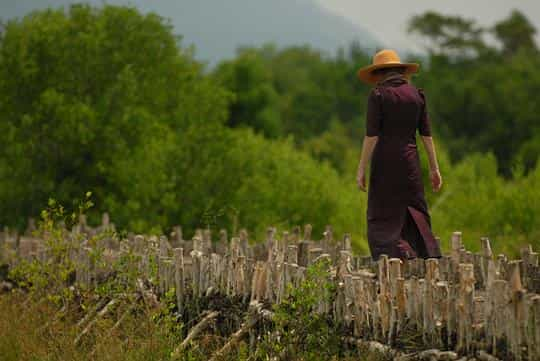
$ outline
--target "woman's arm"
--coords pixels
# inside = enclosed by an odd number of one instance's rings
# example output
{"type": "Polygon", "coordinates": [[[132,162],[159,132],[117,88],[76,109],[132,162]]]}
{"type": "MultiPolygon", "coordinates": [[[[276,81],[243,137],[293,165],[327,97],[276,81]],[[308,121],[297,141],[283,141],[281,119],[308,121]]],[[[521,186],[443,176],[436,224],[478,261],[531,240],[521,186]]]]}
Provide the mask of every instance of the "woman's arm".
{"type": "Polygon", "coordinates": [[[358,167],[357,180],[358,185],[361,190],[366,191],[365,173],[367,165],[371,159],[374,148],[378,140],[378,136],[365,136],[364,138],[362,150],[359,165],[358,167]]]}
{"type": "Polygon", "coordinates": [[[433,138],[430,136],[422,136],[422,140],[426,151],[428,155],[429,164],[430,172],[430,176],[432,183],[433,190],[436,192],[439,191],[442,186],[442,178],[440,174],[433,138]]]}
{"type": "Polygon", "coordinates": [[[428,155],[430,170],[434,170],[439,168],[434,144],[432,136],[422,136],[422,140],[424,145],[424,147],[428,155]]]}

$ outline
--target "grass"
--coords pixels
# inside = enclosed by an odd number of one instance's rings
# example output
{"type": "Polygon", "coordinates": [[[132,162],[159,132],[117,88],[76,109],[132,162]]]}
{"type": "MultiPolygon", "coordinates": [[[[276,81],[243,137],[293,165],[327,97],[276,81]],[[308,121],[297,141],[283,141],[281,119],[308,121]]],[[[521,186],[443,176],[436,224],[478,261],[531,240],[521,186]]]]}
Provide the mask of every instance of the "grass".
{"type": "MultiPolygon", "coordinates": [[[[171,332],[171,325],[159,318],[159,311],[148,309],[140,309],[128,316],[117,330],[110,333],[116,318],[120,316],[124,305],[111,312],[111,316],[100,321],[77,347],[73,342],[80,330],[75,323],[84,315],[76,304],[65,314],[58,312],[58,308],[49,302],[32,300],[24,293],[16,291],[11,293],[0,295],[0,360],[5,361],[78,361],[89,360],[112,361],[147,361],[170,360],[170,354],[182,338],[177,332],[171,332]]],[[[225,343],[227,337],[214,334],[211,329],[207,333],[198,338],[185,354],[181,355],[181,360],[192,361],[208,360],[211,354],[225,343]]],[[[364,353],[357,355],[358,351],[351,351],[348,356],[334,356],[324,359],[324,361],[380,361],[385,360],[380,355],[364,353]]],[[[249,357],[247,343],[241,342],[239,346],[225,361],[232,360],[256,361],[249,357]]],[[[323,361],[322,359],[310,359],[304,361],[323,361]]]]}
{"type": "MultiPolygon", "coordinates": [[[[79,346],[75,346],[73,342],[79,331],[76,322],[82,314],[74,309],[69,311],[65,316],[58,313],[58,309],[46,302],[28,301],[27,296],[20,293],[13,293],[0,296],[0,353],[2,361],[89,360],[166,360],[179,338],[167,331],[167,325],[155,321],[151,311],[141,310],[129,316],[115,332],[109,333],[115,321],[110,318],[106,318],[97,323],[93,329],[79,346]]],[[[113,310],[112,316],[119,314],[113,310]]],[[[185,358],[187,359],[198,360],[198,358],[185,358]]]]}

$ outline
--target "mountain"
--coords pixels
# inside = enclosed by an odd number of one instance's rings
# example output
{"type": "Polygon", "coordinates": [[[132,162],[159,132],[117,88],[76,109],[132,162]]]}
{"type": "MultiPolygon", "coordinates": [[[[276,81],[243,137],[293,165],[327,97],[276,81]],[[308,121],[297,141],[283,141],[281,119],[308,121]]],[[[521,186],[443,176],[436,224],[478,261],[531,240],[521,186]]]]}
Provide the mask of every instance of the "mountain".
{"type": "MultiPolygon", "coordinates": [[[[308,44],[333,54],[341,46],[347,46],[352,40],[358,40],[363,47],[372,50],[377,47],[378,41],[368,32],[340,16],[332,13],[320,6],[316,0],[135,0],[90,0],[91,5],[100,5],[104,3],[119,5],[132,5],[145,12],[152,11],[170,19],[175,28],[175,32],[182,35],[184,45],[195,45],[197,58],[214,63],[222,59],[233,57],[237,48],[246,45],[260,45],[267,42],[274,42],[277,46],[300,45],[308,44]]],[[[17,0],[7,4],[0,2],[0,18],[4,20],[25,15],[31,10],[63,6],[81,1],[61,0],[17,0]]]]}

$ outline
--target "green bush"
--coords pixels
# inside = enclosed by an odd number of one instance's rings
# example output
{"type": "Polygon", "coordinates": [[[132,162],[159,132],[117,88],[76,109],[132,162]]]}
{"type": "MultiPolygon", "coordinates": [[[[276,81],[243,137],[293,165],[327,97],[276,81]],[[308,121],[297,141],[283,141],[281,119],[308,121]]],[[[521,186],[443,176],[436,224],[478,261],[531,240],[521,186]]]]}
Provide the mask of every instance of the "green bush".
{"type": "Polygon", "coordinates": [[[221,126],[208,125],[190,127],[181,134],[172,136],[176,140],[169,143],[169,147],[148,145],[148,149],[142,149],[133,157],[117,163],[117,182],[124,185],[123,191],[126,195],[133,195],[127,203],[124,198],[111,195],[107,200],[107,206],[114,218],[131,230],[140,231],[158,225],[179,223],[192,232],[196,227],[227,228],[231,230],[233,223],[252,231],[260,240],[267,226],[284,228],[311,223],[314,227],[314,236],[321,237],[325,224],[332,224],[338,232],[351,232],[359,249],[365,249],[364,235],[365,225],[365,202],[353,183],[342,181],[335,170],[327,164],[322,164],[314,160],[306,153],[296,150],[291,140],[270,141],[248,129],[231,129],[221,126]],[[141,172],[141,166],[150,168],[141,172]]]}
{"type": "Polygon", "coordinates": [[[288,284],[288,295],[281,303],[273,305],[274,315],[272,319],[274,325],[270,333],[265,334],[255,354],[255,360],[265,360],[271,357],[299,360],[314,361],[334,359],[335,355],[339,354],[342,343],[340,337],[339,326],[333,323],[326,313],[317,312],[320,303],[332,303],[336,292],[336,285],[330,279],[327,271],[330,264],[329,259],[324,259],[306,268],[306,278],[298,287],[288,284]]]}
{"type": "Polygon", "coordinates": [[[497,174],[497,162],[493,153],[483,154],[475,154],[466,158],[451,169],[451,173],[446,177],[445,192],[439,201],[435,200],[432,208],[434,227],[441,235],[446,243],[450,239],[452,231],[459,230],[463,232],[463,236],[468,247],[472,249],[478,249],[480,244],[479,239],[483,236],[487,236],[491,239],[496,251],[516,254],[520,246],[529,243],[538,247],[540,221],[537,216],[540,212],[540,165],[527,175],[523,175],[516,169],[513,180],[506,180],[497,174]]]}

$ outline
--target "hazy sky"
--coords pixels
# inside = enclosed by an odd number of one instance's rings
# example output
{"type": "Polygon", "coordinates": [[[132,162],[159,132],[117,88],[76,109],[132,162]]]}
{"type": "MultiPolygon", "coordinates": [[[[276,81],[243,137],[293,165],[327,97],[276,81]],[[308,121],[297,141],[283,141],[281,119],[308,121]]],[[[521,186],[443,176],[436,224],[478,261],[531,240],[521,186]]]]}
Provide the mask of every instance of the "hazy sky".
{"type": "Polygon", "coordinates": [[[511,9],[515,8],[523,12],[538,30],[536,38],[540,44],[540,0],[406,0],[373,0],[369,1],[363,0],[317,0],[325,7],[364,27],[388,47],[399,49],[420,49],[420,44],[418,40],[408,35],[406,31],[407,20],[413,15],[422,13],[427,10],[434,10],[447,15],[457,15],[475,20],[481,25],[488,26],[510,14],[511,9]]]}

